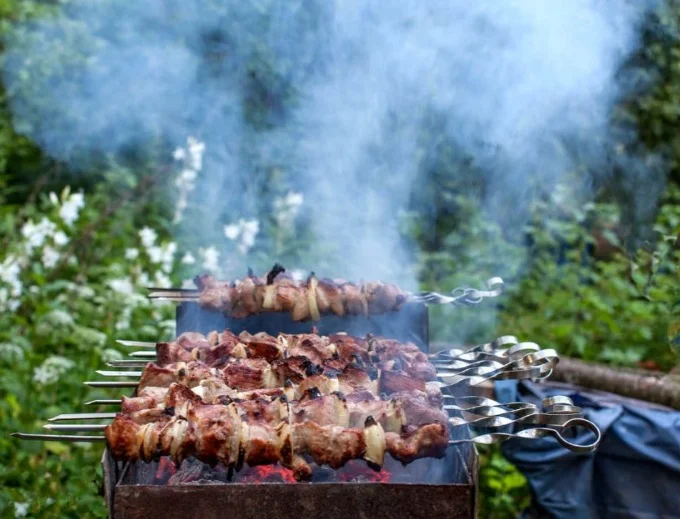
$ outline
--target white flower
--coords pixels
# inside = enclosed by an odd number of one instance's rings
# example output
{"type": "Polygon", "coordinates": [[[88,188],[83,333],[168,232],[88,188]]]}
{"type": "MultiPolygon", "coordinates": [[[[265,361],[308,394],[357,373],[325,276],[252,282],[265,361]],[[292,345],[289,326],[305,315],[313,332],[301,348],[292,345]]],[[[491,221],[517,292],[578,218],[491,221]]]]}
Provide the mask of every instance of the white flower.
{"type": "Polygon", "coordinates": [[[184,211],[188,206],[188,198],[190,194],[195,188],[195,181],[202,168],[203,162],[203,154],[205,150],[205,144],[197,139],[191,136],[187,138],[187,149],[177,148],[173,154],[174,159],[178,161],[185,161],[185,166],[174,181],[178,189],[178,196],[175,205],[174,223],[180,222],[184,211]]]}
{"type": "Polygon", "coordinates": [[[230,224],[224,227],[224,233],[227,238],[233,241],[240,239],[236,246],[241,253],[245,255],[252,248],[255,243],[255,238],[259,232],[260,226],[259,221],[256,219],[246,220],[242,218],[236,223],[230,224]]]}
{"type": "Polygon", "coordinates": [[[172,286],[172,283],[170,279],[166,274],[161,271],[157,271],[154,276],[154,279],[157,286],[161,288],[168,288],[172,286]]]}
{"type": "Polygon", "coordinates": [[[139,250],[136,248],[127,248],[125,252],[125,259],[130,260],[134,260],[138,258],[139,254],[139,250]]]}
{"type": "Polygon", "coordinates": [[[120,360],[124,357],[120,352],[114,349],[108,348],[102,351],[101,355],[102,361],[107,363],[116,360],[120,360]]]}
{"type": "Polygon", "coordinates": [[[176,185],[179,187],[188,186],[192,186],[193,189],[193,183],[197,177],[197,171],[189,168],[184,168],[180,173],[176,181],[176,185]]]}
{"type": "Polygon", "coordinates": [[[138,275],[137,280],[137,285],[140,286],[145,287],[150,285],[150,279],[149,274],[143,271],[138,275]]]}
{"type": "Polygon", "coordinates": [[[248,220],[244,220],[239,220],[239,225],[241,226],[242,234],[248,234],[257,235],[259,231],[260,227],[259,221],[256,219],[248,220]]]}
{"type": "Polygon", "coordinates": [[[109,280],[108,284],[110,288],[116,292],[127,296],[131,296],[135,293],[135,289],[130,279],[128,278],[121,278],[109,280]]]}
{"type": "Polygon", "coordinates": [[[155,230],[145,226],[138,233],[144,247],[147,248],[154,246],[157,238],[157,234],[155,230]]]}
{"type": "Polygon", "coordinates": [[[296,193],[291,191],[287,195],[285,199],[286,203],[289,207],[298,207],[302,205],[304,201],[304,197],[302,193],[296,193]]]}
{"type": "Polygon", "coordinates": [[[62,310],[53,310],[45,315],[44,320],[45,322],[54,327],[65,327],[70,326],[74,324],[74,320],[72,316],[66,312],[62,310]]]}
{"type": "Polygon", "coordinates": [[[275,218],[280,226],[284,228],[290,229],[293,223],[295,218],[299,212],[299,208],[303,204],[304,200],[303,194],[289,191],[285,197],[277,198],[274,202],[275,218]]]}
{"type": "Polygon", "coordinates": [[[238,237],[241,231],[240,226],[237,224],[229,224],[224,227],[224,233],[227,238],[231,240],[236,240],[238,237]]]}
{"type": "Polygon", "coordinates": [[[62,219],[67,225],[71,226],[78,218],[80,210],[84,207],[84,195],[81,193],[73,193],[63,203],[59,211],[59,214],[62,219]]]}
{"type": "Polygon", "coordinates": [[[259,221],[255,220],[246,221],[242,220],[239,222],[241,225],[241,242],[238,246],[238,248],[245,256],[255,243],[255,238],[259,231],[259,221]]]}
{"type": "Polygon", "coordinates": [[[21,269],[18,259],[12,255],[8,255],[0,266],[0,280],[10,286],[11,291],[10,294],[15,297],[21,296],[23,286],[19,278],[21,269]]]}
{"type": "Polygon", "coordinates": [[[189,155],[189,161],[191,166],[194,170],[199,171],[202,169],[202,160],[203,154],[205,150],[205,144],[198,140],[193,137],[189,137],[187,140],[189,155]]]}
{"type": "Polygon", "coordinates": [[[177,244],[174,242],[167,242],[162,248],[162,253],[161,262],[163,266],[163,270],[166,272],[170,272],[172,269],[175,254],[177,250],[177,244]]]}
{"type": "Polygon", "coordinates": [[[209,271],[217,271],[219,267],[218,263],[220,254],[216,247],[212,246],[205,249],[199,249],[199,256],[201,257],[203,264],[202,263],[203,268],[209,271]]]}
{"type": "Polygon", "coordinates": [[[194,256],[189,252],[188,252],[182,257],[181,262],[182,264],[191,265],[195,263],[196,261],[194,256]]]}
{"type": "Polygon", "coordinates": [[[34,369],[33,381],[39,384],[45,385],[56,381],[59,377],[53,378],[53,373],[46,369],[42,367],[38,367],[34,369]]]}
{"type": "Polygon", "coordinates": [[[0,343],[0,359],[1,359],[9,363],[18,363],[24,361],[24,353],[23,349],[19,346],[15,344],[11,343],[0,343]]]}
{"type": "Polygon", "coordinates": [[[37,224],[35,224],[31,221],[26,222],[22,227],[22,234],[26,240],[26,245],[29,253],[35,248],[43,245],[47,237],[55,234],[57,228],[55,224],[46,218],[44,218],[37,224]]]}
{"type": "Polygon", "coordinates": [[[52,204],[56,206],[60,205],[59,204],[59,199],[56,193],[54,192],[50,192],[49,195],[49,199],[52,204]]]}
{"type": "Polygon", "coordinates": [[[146,251],[152,263],[161,263],[163,259],[163,251],[160,247],[156,246],[148,247],[146,251]]]}
{"type": "Polygon", "coordinates": [[[44,385],[48,385],[57,382],[60,376],[62,375],[72,368],[75,364],[74,362],[61,356],[49,356],[40,367],[34,369],[34,373],[33,380],[38,383],[44,385]]]}
{"type": "Polygon", "coordinates": [[[49,246],[46,246],[43,250],[42,259],[42,263],[46,268],[50,269],[57,265],[60,258],[60,254],[56,250],[49,246]]]}
{"type": "Polygon", "coordinates": [[[120,331],[125,330],[130,328],[130,323],[132,311],[131,307],[126,306],[123,310],[121,315],[115,326],[116,330],[120,331]]]}
{"type": "Polygon", "coordinates": [[[159,323],[162,328],[167,332],[170,332],[171,336],[175,336],[176,325],[176,321],[174,319],[170,319],[168,320],[164,320],[159,323]]]}
{"type": "Polygon", "coordinates": [[[94,297],[96,293],[95,292],[91,287],[87,286],[79,286],[75,289],[80,297],[88,299],[94,297]]]}
{"type": "Polygon", "coordinates": [[[15,502],[14,505],[15,517],[20,518],[24,517],[27,515],[28,511],[30,505],[29,502],[15,502]]]}
{"type": "Polygon", "coordinates": [[[69,241],[69,237],[63,232],[62,231],[58,231],[54,234],[53,238],[54,244],[58,246],[62,246],[66,245],[69,241]]]}

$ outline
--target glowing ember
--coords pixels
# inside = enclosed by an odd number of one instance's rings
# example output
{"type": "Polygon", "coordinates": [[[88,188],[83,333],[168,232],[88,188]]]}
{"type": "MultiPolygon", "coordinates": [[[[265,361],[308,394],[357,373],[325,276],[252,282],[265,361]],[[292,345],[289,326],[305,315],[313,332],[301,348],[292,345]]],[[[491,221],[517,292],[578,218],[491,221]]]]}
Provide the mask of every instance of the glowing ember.
{"type": "Polygon", "coordinates": [[[388,483],[390,480],[390,473],[386,470],[384,468],[378,472],[371,469],[361,462],[354,460],[352,460],[337,472],[337,481],[344,482],[367,482],[388,483]]]}
{"type": "Polygon", "coordinates": [[[238,476],[238,483],[264,483],[268,482],[275,483],[296,483],[296,481],[291,470],[285,468],[278,465],[263,465],[261,466],[249,467],[240,472],[238,476]]]}
{"type": "MultiPolygon", "coordinates": [[[[186,460],[178,470],[169,457],[163,457],[159,460],[155,475],[154,484],[169,485],[195,484],[203,481],[242,484],[279,483],[299,483],[294,479],[293,471],[279,465],[244,466],[240,471],[231,471],[220,465],[213,467],[193,459],[186,460]]],[[[372,483],[390,483],[392,474],[384,468],[377,472],[370,468],[365,462],[357,460],[351,460],[344,466],[336,470],[326,466],[319,466],[312,464],[312,477],[311,482],[372,483]]]]}
{"type": "Polygon", "coordinates": [[[169,457],[162,457],[159,461],[155,476],[156,480],[164,480],[168,477],[174,475],[177,471],[176,467],[169,457]]]}

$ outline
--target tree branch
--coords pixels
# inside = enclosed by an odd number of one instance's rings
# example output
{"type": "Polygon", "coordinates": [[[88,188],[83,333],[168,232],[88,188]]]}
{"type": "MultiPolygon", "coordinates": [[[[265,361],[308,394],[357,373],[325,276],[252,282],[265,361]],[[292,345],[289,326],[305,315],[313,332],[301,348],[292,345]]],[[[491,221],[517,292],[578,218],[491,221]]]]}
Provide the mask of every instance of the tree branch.
{"type": "Polygon", "coordinates": [[[589,363],[569,358],[561,358],[550,379],[555,380],[637,399],[655,403],[676,409],[680,409],[680,383],[675,382],[668,378],[665,373],[643,370],[620,369],[596,363],[589,363]]]}

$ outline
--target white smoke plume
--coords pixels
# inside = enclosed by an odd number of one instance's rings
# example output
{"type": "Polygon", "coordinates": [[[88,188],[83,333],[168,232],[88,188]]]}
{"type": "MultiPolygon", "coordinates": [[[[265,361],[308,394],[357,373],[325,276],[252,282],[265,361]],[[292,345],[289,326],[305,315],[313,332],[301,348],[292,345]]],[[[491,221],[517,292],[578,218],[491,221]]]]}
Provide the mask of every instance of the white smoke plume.
{"type": "Polygon", "coordinates": [[[398,220],[418,188],[422,163],[442,139],[450,140],[484,170],[485,203],[490,212],[501,206],[511,231],[521,228],[536,182],[548,189],[575,167],[574,159],[605,175],[612,167],[608,152],[615,142],[608,126],[612,107],[625,91],[616,73],[638,45],[639,26],[652,1],[560,0],[331,1],[215,0],[70,0],[62,15],[30,25],[10,39],[4,74],[18,127],[54,156],[68,161],[84,154],[116,151],[157,136],[177,145],[193,134],[206,142],[205,164],[194,202],[208,209],[186,214],[186,225],[204,234],[204,242],[217,240],[224,225],[242,217],[258,217],[267,206],[266,186],[272,169],[283,169],[288,187],[304,194],[302,210],[318,247],[339,260],[329,263],[336,271],[319,273],[356,279],[387,278],[414,289],[413,246],[401,237],[398,220]],[[246,120],[249,95],[260,85],[273,85],[271,104],[261,120],[246,120]],[[424,133],[433,113],[442,122],[435,135],[424,133]],[[67,63],[63,74],[48,75],[53,63],[67,63]],[[280,70],[269,70],[268,62],[278,63],[280,70]]]}

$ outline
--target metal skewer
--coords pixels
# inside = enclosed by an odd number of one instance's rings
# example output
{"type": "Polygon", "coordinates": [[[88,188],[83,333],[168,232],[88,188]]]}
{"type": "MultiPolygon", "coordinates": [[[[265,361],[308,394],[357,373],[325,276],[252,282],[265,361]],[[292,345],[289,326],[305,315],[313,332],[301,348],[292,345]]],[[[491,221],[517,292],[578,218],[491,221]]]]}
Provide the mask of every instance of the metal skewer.
{"type": "Polygon", "coordinates": [[[144,367],[150,362],[141,360],[132,359],[130,360],[113,360],[108,362],[106,366],[113,367],[144,367]]]}
{"type": "Polygon", "coordinates": [[[156,343],[145,341],[121,340],[116,340],[116,343],[128,347],[139,347],[143,348],[156,349],[156,343]]]}
{"type": "Polygon", "coordinates": [[[136,378],[140,378],[144,372],[140,371],[119,371],[101,370],[97,370],[96,373],[103,376],[108,377],[136,378]]]}
{"type": "MultiPolygon", "coordinates": [[[[470,288],[459,287],[451,291],[451,295],[445,295],[435,292],[422,291],[422,292],[407,294],[408,300],[412,302],[428,304],[475,305],[481,303],[483,299],[497,297],[503,293],[504,285],[502,278],[498,277],[492,277],[486,281],[487,290],[481,290],[470,288]]],[[[196,302],[200,296],[201,292],[195,289],[180,289],[174,288],[170,289],[156,288],[149,288],[148,298],[153,299],[161,299],[170,301],[185,302],[196,302]]]]}
{"type": "Polygon", "coordinates": [[[157,356],[156,352],[154,351],[136,351],[138,352],[133,352],[129,354],[130,357],[141,358],[156,358],[157,356]]]}
{"type": "Polygon", "coordinates": [[[92,436],[70,435],[48,434],[37,434],[31,433],[13,432],[11,436],[26,440],[56,441],[77,442],[106,442],[106,436],[92,436]]]}
{"type": "Polygon", "coordinates": [[[61,431],[85,432],[92,431],[99,431],[104,430],[107,426],[107,424],[50,424],[52,423],[43,425],[43,428],[48,430],[61,431]]]}
{"type": "Polygon", "coordinates": [[[117,413],[113,412],[109,413],[83,413],[61,414],[54,417],[48,419],[49,422],[64,421],[72,420],[95,419],[114,419],[117,413]]]}
{"type": "Polygon", "coordinates": [[[87,381],[83,383],[89,387],[98,388],[129,388],[138,386],[138,381],[87,381]]]}
{"type": "Polygon", "coordinates": [[[90,401],[84,403],[84,405],[121,405],[121,402],[122,403],[120,399],[99,399],[90,401]]]}

